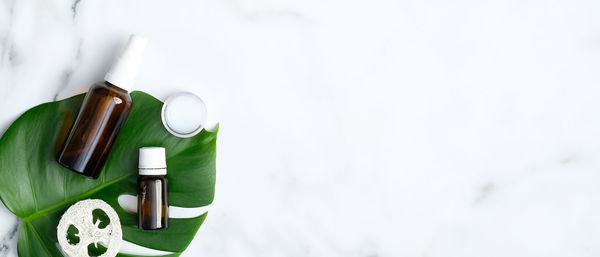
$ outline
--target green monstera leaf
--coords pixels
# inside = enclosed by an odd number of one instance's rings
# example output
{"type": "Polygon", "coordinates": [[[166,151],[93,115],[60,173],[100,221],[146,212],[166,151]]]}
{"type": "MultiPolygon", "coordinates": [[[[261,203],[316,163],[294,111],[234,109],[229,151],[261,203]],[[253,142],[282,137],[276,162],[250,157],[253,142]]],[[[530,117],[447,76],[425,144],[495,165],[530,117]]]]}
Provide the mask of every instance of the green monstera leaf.
{"type": "MultiPolygon", "coordinates": [[[[23,220],[18,240],[18,252],[20,257],[62,256],[57,241],[56,228],[61,216],[69,206],[82,199],[102,199],[113,207],[120,217],[124,240],[149,248],[171,252],[168,256],[179,256],[186,248],[205,219],[206,214],[194,218],[170,219],[169,229],[158,231],[144,231],[137,228],[137,215],[121,208],[117,199],[122,194],[136,195],[138,148],[145,146],[161,146],[167,148],[167,158],[169,185],[169,201],[170,206],[189,207],[200,207],[208,205],[213,201],[215,182],[216,142],[217,132],[203,131],[194,137],[183,139],[171,135],[163,128],[160,118],[162,102],[145,93],[137,91],[130,94],[134,104],[131,112],[109,156],[103,171],[98,179],[94,180],[86,178],[67,169],[58,164],[55,157],[76,115],[83,100],[83,95],[78,95],[61,101],[42,104],[29,110],[16,120],[0,139],[0,198],[8,209],[23,220]]],[[[131,256],[121,253],[117,256],[131,256]]]]}

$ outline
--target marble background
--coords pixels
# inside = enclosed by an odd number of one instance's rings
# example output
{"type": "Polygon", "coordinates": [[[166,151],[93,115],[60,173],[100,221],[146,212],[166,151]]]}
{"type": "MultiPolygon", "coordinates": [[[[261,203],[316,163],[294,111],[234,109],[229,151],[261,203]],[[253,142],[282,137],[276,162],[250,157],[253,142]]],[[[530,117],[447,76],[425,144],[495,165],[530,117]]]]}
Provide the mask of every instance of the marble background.
{"type": "MultiPolygon", "coordinates": [[[[100,80],[131,32],[147,37],[149,46],[135,87],[163,99],[172,92],[186,90],[195,92],[207,102],[211,123],[220,122],[216,197],[206,221],[183,256],[388,256],[443,257],[600,256],[600,121],[600,0],[517,0],[495,1],[457,0],[384,0],[362,1],[322,0],[247,0],[157,1],[139,0],[67,1],[1,0],[0,5],[0,134],[28,107],[84,92],[91,82],[100,80]]],[[[16,257],[17,219],[2,206],[0,210],[0,257],[16,257]]]]}

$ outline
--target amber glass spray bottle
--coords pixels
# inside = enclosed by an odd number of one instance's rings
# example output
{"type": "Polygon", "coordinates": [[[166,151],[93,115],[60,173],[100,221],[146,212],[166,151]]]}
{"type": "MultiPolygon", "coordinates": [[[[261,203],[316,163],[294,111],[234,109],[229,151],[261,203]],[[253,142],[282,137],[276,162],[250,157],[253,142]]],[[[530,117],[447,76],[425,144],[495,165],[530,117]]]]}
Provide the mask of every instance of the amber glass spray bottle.
{"type": "Polygon", "coordinates": [[[94,179],[99,176],[120,130],[125,122],[132,107],[132,100],[128,93],[134,81],[146,43],[145,39],[132,34],[124,50],[107,73],[104,82],[100,82],[91,86],[85,97],[77,117],[57,159],[59,163],[75,172],[94,179]]]}
{"type": "Polygon", "coordinates": [[[165,154],[165,148],[159,147],[144,147],[139,149],[139,166],[138,189],[138,225],[140,229],[147,230],[153,230],[166,229],[168,226],[168,181],[166,176],[167,172],[165,154]]]}

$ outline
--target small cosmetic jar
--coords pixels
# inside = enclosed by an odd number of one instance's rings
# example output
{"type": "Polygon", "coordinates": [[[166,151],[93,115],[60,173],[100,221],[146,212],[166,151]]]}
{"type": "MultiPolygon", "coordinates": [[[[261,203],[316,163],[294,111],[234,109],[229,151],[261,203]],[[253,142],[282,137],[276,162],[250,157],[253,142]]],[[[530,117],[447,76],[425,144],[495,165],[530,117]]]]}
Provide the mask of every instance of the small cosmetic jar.
{"type": "Polygon", "coordinates": [[[167,131],[176,136],[182,138],[186,138],[191,137],[201,132],[206,125],[207,119],[207,112],[206,105],[200,97],[190,92],[180,92],[169,96],[164,102],[161,113],[162,122],[167,131]]]}

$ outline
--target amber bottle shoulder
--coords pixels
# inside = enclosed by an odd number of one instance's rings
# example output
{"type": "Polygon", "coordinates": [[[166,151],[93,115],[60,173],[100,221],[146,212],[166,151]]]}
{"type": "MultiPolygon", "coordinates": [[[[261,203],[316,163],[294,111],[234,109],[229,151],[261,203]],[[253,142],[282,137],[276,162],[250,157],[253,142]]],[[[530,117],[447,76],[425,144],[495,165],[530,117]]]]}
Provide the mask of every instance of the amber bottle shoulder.
{"type": "Polygon", "coordinates": [[[146,181],[159,180],[168,181],[168,179],[166,175],[139,175],[138,178],[139,181],[146,181]]]}
{"type": "Polygon", "coordinates": [[[128,91],[125,90],[116,86],[105,81],[103,82],[98,82],[93,84],[90,88],[88,93],[100,95],[104,95],[114,97],[116,97],[122,100],[129,105],[130,105],[132,101],[128,91]]]}

